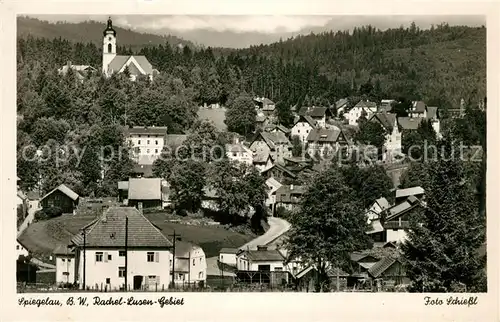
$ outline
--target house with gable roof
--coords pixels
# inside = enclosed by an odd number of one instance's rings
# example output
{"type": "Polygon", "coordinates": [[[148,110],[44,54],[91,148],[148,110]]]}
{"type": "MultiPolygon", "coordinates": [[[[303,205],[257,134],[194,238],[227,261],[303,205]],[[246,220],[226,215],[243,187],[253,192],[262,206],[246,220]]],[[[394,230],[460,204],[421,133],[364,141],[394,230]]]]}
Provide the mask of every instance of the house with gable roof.
{"type": "Polygon", "coordinates": [[[235,139],[235,142],[226,144],[225,147],[226,155],[229,160],[243,163],[248,165],[252,165],[253,161],[253,152],[247,147],[240,143],[238,139],[235,139]]]}
{"type": "Polygon", "coordinates": [[[291,129],[291,133],[292,139],[294,136],[298,136],[301,142],[304,144],[307,142],[307,138],[309,134],[313,129],[317,127],[317,123],[311,116],[307,115],[300,115],[295,118],[295,119],[293,127],[291,129]]]}
{"type": "Polygon", "coordinates": [[[331,110],[327,107],[319,107],[313,106],[311,107],[302,107],[299,111],[299,116],[308,116],[312,118],[315,122],[316,126],[322,128],[326,128],[326,124],[328,120],[330,120],[333,116],[331,110]]]}
{"type": "Polygon", "coordinates": [[[426,108],[427,110],[427,105],[422,101],[412,101],[410,111],[408,111],[409,117],[416,118],[421,118],[419,117],[425,118],[426,108]]]}
{"type": "Polygon", "coordinates": [[[93,67],[89,65],[73,65],[70,60],[69,62],[68,60],[67,64],[58,69],[58,74],[61,75],[67,75],[70,70],[74,73],[76,78],[81,82],[87,77],[97,72],[97,70],[93,67]]]}
{"type": "Polygon", "coordinates": [[[322,128],[316,128],[311,131],[306,139],[307,143],[307,153],[312,157],[319,153],[320,155],[331,154],[337,152],[341,148],[348,146],[348,142],[344,134],[340,128],[334,126],[328,129],[322,128]]]}
{"type": "Polygon", "coordinates": [[[125,133],[128,143],[131,148],[134,160],[141,165],[145,164],[148,165],[153,164],[156,159],[160,156],[165,145],[167,145],[167,127],[154,127],[135,126],[126,129],[125,133]]]}
{"type": "Polygon", "coordinates": [[[370,120],[371,116],[377,112],[377,106],[375,102],[373,102],[366,100],[362,100],[359,102],[352,108],[346,113],[343,114],[346,119],[348,120],[348,124],[351,125],[358,125],[358,120],[361,116],[363,112],[363,110],[366,114],[366,118],[370,120]]]}
{"type": "Polygon", "coordinates": [[[130,79],[134,81],[140,76],[148,77],[151,81],[159,73],[151,64],[145,56],[131,55],[117,55],[116,49],[117,45],[117,34],[112,25],[111,16],[107,22],[107,26],[103,33],[103,46],[102,69],[103,74],[107,77],[109,77],[113,74],[118,73],[122,73],[127,69],[130,75],[130,79]]]}
{"type": "Polygon", "coordinates": [[[128,206],[137,207],[140,211],[144,208],[160,208],[163,206],[162,179],[158,178],[130,178],[128,182],[128,206]]]}
{"type": "Polygon", "coordinates": [[[415,196],[410,196],[403,202],[395,205],[389,208],[383,213],[381,222],[385,232],[385,238],[387,239],[381,242],[404,242],[407,238],[407,232],[410,228],[409,224],[411,215],[414,215],[414,211],[418,211],[422,204],[415,196]]]}
{"type": "Polygon", "coordinates": [[[372,115],[372,117],[368,119],[371,122],[375,122],[380,124],[385,131],[385,143],[384,141],[385,152],[382,156],[383,160],[392,161],[397,155],[401,155],[402,151],[402,135],[399,129],[397,118],[397,115],[392,113],[377,113],[372,115]]]}
{"type": "Polygon", "coordinates": [[[171,281],[170,263],[173,259],[172,252],[172,243],[159,229],[134,207],[109,207],[101,216],[82,228],[71,240],[71,247],[75,253],[76,279],[81,289],[101,288],[109,290],[125,289],[125,274],[127,277],[128,289],[132,290],[151,289],[167,287],[171,281]]]}
{"type": "Polygon", "coordinates": [[[205,283],[207,275],[207,264],[205,254],[203,250],[200,246],[188,242],[180,241],[176,241],[175,250],[175,264],[174,268],[171,261],[170,264],[170,270],[175,269],[174,276],[174,280],[175,284],[194,284],[205,283]]]}
{"type": "Polygon", "coordinates": [[[40,199],[40,203],[42,208],[46,208],[57,207],[61,209],[63,213],[74,213],[79,202],[79,195],[65,185],[61,184],[48,193],[40,199]]]}
{"type": "Polygon", "coordinates": [[[281,132],[279,131],[277,132],[260,132],[250,145],[250,149],[252,150],[253,154],[264,155],[269,154],[274,162],[284,164],[284,158],[293,156],[291,151],[292,147],[290,140],[281,132]]]}

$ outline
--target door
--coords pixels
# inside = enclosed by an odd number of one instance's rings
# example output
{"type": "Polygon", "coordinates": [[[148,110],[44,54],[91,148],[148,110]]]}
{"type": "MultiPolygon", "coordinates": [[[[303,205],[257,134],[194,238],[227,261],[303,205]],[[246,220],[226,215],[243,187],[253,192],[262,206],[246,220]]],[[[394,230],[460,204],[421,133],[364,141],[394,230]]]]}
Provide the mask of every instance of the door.
{"type": "Polygon", "coordinates": [[[135,275],[133,278],[133,288],[134,290],[138,290],[142,288],[141,287],[143,280],[143,276],[141,276],[135,275]]]}

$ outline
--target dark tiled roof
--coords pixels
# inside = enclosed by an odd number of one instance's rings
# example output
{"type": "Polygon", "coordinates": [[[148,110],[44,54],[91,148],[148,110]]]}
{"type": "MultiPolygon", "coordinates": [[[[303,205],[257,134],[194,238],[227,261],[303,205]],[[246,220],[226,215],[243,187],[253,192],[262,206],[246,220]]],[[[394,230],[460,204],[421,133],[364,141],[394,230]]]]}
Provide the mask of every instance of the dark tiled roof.
{"type": "Polygon", "coordinates": [[[235,248],[222,248],[219,253],[230,254],[234,254],[238,253],[239,249],[235,248]]]}
{"type": "Polygon", "coordinates": [[[54,249],[53,254],[56,255],[63,255],[74,256],[75,254],[73,249],[64,245],[59,245],[54,249]]]}
{"type": "Polygon", "coordinates": [[[135,164],[133,169],[133,173],[140,174],[144,175],[142,176],[145,177],[151,177],[153,174],[152,168],[153,168],[152,164],[135,164]]]}
{"type": "Polygon", "coordinates": [[[129,135],[132,134],[137,134],[152,135],[150,134],[157,135],[166,135],[167,133],[167,127],[149,127],[135,126],[131,128],[129,128],[126,130],[129,135]]]}
{"type": "Polygon", "coordinates": [[[286,145],[290,145],[290,141],[286,137],[284,133],[280,132],[262,132],[261,131],[260,136],[266,143],[270,148],[272,150],[276,149],[276,145],[280,145],[284,144],[286,145]]]}
{"type": "Polygon", "coordinates": [[[249,260],[254,261],[282,261],[285,259],[281,253],[277,250],[247,250],[245,252],[249,260]]]}
{"type": "Polygon", "coordinates": [[[295,125],[300,122],[305,122],[309,123],[310,126],[311,124],[311,127],[315,127],[317,123],[311,116],[307,115],[299,115],[299,116],[295,118],[294,122],[294,126],[295,125]]]}
{"type": "Polygon", "coordinates": [[[397,115],[392,113],[375,113],[370,119],[370,121],[378,121],[382,126],[382,127],[388,131],[392,131],[393,127],[396,122],[397,115]]]}
{"type": "Polygon", "coordinates": [[[397,189],[396,192],[396,198],[398,198],[412,196],[424,194],[425,192],[423,188],[419,186],[415,186],[417,187],[413,187],[404,189],[397,189]]]}
{"type": "Polygon", "coordinates": [[[355,107],[370,108],[376,108],[377,106],[375,102],[367,101],[360,100],[355,106],[355,107]]]}
{"type": "Polygon", "coordinates": [[[424,119],[425,118],[418,117],[414,118],[408,117],[398,117],[398,122],[400,126],[404,129],[409,130],[416,130],[420,124],[424,119]]]}
{"type": "Polygon", "coordinates": [[[335,267],[336,268],[331,268],[327,270],[327,274],[330,278],[334,278],[338,276],[341,277],[348,277],[349,275],[348,273],[339,268],[335,267]]]}
{"type": "Polygon", "coordinates": [[[438,116],[438,107],[428,106],[427,109],[427,118],[430,119],[437,118],[438,116]]]}
{"type": "Polygon", "coordinates": [[[129,199],[134,200],[161,200],[161,178],[129,178],[129,190],[128,195],[129,199]]]}
{"type": "Polygon", "coordinates": [[[337,142],[338,139],[341,133],[341,130],[337,129],[333,129],[315,128],[316,129],[312,129],[307,138],[308,143],[309,142],[324,142],[333,143],[337,142]]]}
{"type": "Polygon", "coordinates": [[[59,190],[60,191],[73,200],[77,200],[79,197],[79,195],[77,194],[64,184],[62,184],[60,185],[48,193],[43,197],[40,199],[42,200],[46,198],[46,197],[50,195],[57,190],[59,190]]]}
{"type": "Polygon", "coordinates": [[[394,264],[395,263],[400,261],[390,256],[387,257],[385,257],[378,262],[374,265],[368,270],[368,273],[375,278],[377,278],[384,272],[394,264]]]}
{"type": "Polygon", "coordinates": [[[300,109],[298,114],[300,115],[307,116],[305,115],[315,118],[319,118],[324,117],[328,109],[327,107],[316,107],[312,106],[314,107],[303,107],[300,109]]]}
{"type": "Polygon", "coordinates": [[[411,111],[419,113],[424,113],[426,106],[425,102],[421,101],[413,101],[412,104],[413,110],[411,111]]]}
{"type": "Polygon", "coordinates": [[[262,153],[257,153],[253,155],[253,163],[267,163],[268,159],[270,158],[270,154],[265,151],[260,152],[262,153]]]}
{"type": "Polygon", "coordinates": [[[348,102],[348,100],[344,98],[343,99],[339,99],[335,104],[335,105],[337,109],[343,106],[345,106],[348,102]]]}
{"type": "MultiPolygon", "coordinates": [[[[146,248],[169,248],[173,244],[163,235],[159,229],[155,226],[135,208],[131,207],[111,207],[106,210],[102,216],[90,224],[86,226],[86,247],[99,247],[124,248],[125,244],[125,224],[127,216],[128,218],[128,247],[133,248],[143,247],[146,248]]],[[[83,246],[83,233],[81,232],[73,237],[72,242],[78,246],[83,246]]]]}
{"type": "Polygon", "coordinates": [[[293,185],[293,190],[291,185],[282,185],[281,187],[277,189],[276,194],[276,202],[280,202],[287,203],[293,202],[291,196],[294,195],[300,197],[306,192],[306,188],[305,186],[297,185],[293,185]]]}
{"type": "Polygon", "coordinates": [[[27,198],[30,200],[36,200],[40,199],[40,196],[39,192],[35,191],[29,191],[27,194],[27,198]]]}
{"type": "Polygon", "coordinates": [[[272,169],[278,169],[278,170],[283,172],[289,175],[290,177],[295,178],[296,178],[296,175],[288,169],[280,164],[276,163],[275,164],[262,172],[263,175],[272,169]]]}
{"type": "Polygon", "coordinates": [[[126,63],[130,58],[132,56],[135,60],[144,71],[148,75],[153,73],[153,69],[152,66],[145,56],[140,56],[116,55],[109,65],[109,68],[115,72],[117,72],[121,70],[126,63]]]}

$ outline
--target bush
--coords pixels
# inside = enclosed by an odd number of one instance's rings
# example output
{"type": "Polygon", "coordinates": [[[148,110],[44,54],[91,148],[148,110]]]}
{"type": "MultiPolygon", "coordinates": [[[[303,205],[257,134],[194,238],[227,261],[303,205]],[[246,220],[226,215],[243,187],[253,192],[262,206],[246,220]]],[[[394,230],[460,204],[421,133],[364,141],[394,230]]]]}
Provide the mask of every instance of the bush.
{"type": "Polygon", "coordinates": [[[38,220],[46,220],[57,217],[61,216],[62,214],[63,213],[61,208],[57,207],[48,207],[50,208],[45,208],[36,212],[35,215],[35,219],[38,220]]]}

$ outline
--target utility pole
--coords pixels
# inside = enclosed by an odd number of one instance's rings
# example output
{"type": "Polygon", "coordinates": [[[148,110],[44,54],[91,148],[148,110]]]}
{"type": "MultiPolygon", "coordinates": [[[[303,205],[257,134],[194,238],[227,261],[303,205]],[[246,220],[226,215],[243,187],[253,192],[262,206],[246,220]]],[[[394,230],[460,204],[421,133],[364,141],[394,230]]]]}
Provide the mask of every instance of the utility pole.
{"type": "Polygon", "coordinates": [[[84,233],[83,240],[83,289],[86,290],[86,228],[83,228],[83,235],[84,233]]]}
{"type": "Polygon", "coordinates": [[[175,229],[173,233],[173,234],[168,236],[174,237],[173,238],[173,251],[172,270],[172,287],[175,288],[175,263],[176,245],[176,240],[178,240],[180,241],[181,239],[179,234],[176,234],[175,229]]]}
{"type": "Polygon", "coordinates": [[[125,284],[125,292],[129,291],[128,290],[128,217],[127,215],[125,222],[125,273],[125,280],[124,278],[125,284]]]}

